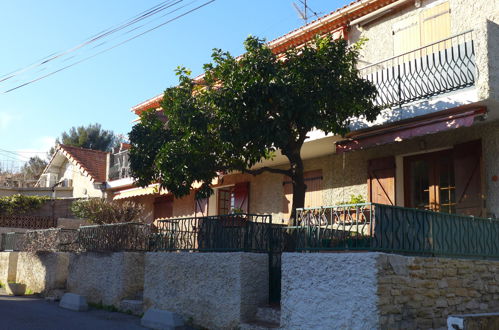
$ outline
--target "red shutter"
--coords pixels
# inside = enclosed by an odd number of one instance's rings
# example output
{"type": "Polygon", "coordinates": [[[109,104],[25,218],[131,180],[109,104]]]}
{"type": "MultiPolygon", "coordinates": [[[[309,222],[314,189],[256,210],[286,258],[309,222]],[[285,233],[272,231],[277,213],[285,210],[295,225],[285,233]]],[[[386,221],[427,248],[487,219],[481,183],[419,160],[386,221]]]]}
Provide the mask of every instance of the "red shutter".
{"type": "Polygon", "coordinates": [[[195,217],[201,217],[208,216],[208,198],[196,199],[195,197],[195,217]]]}
{"type": "Polygon", "coordinates": [[[477,216],[483,216],[482,182],[481,181],[481,162],[482,152],[481,141],[479,140],[454,146],[454,166],[456,190],[456,213],[477,216]]]}
{"type": "Polygon", "coordinates": [[[368,197],[370,202],[391,205],[395,205],[395,158],[392,156],[388,157],[375,159],[370,160],[368,166],[368,197]]]}
{"type": "Polygon", "coordinates": [[[248,182],[244,182],[240,183],[236,183],[234,189],[234,204],[236,209],[241,209],[243,214],[244,213],[249,213],[249,195],[250,183],[248,182]]]}
{"type": "Polygon", "coordinates": [[[154,204],[154,220],[158,219],[169,218],[173,216],[173,197],[171,196],[163,196],[155,199],[154,204]]]}

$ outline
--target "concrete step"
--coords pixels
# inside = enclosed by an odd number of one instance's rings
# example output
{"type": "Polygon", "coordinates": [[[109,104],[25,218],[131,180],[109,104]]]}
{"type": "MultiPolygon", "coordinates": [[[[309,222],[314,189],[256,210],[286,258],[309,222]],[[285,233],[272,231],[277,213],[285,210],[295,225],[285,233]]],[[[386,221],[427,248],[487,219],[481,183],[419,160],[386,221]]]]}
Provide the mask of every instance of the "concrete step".
{"type": "Polygon", "coordinates": [[[143,305],[143,301],[141,300],[122,300],[120,304],[120,310],[123,312],[128,312],[134,315],[142,315],[144,311],[143,305]]]}
{"type": "Polygon", "coordinates": [[[269,322],[258,321],[254,321],[252,322],[244,323],[240,324],[239,329],[240,330],[263,330],[276,329],[280,328],[280,327],[279,323],[269,322]]]}
{"type": "Polygon", "coordinates": [[[280,324],[281,314],[280,306],[261,306],[263,307],[258,307],[255,317],[256,321],[260,321],[270,323],[275,323],[280,324]]]}

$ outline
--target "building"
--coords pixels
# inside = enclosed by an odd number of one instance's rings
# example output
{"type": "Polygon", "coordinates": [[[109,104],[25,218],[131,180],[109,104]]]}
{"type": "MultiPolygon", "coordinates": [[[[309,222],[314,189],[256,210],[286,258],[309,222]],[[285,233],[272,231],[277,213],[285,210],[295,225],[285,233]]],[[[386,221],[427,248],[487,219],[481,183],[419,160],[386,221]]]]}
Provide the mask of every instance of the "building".
{"type": "Polygon", "coordinates": [[[105,190],[108,172],[109,153],[100,151],[59,144],[56,148],[55,152],[46,168],[44,170],[35,186],[48,188],[65,187],[71,190],[71,197],[77,198],[90,197],[105,197],[105,190]]]}
{"type": "MultiPolygon", "coordinates": [[[[368,39],[361,53],[359,70],[362,76],[376,84],[379,94],[376,101],[384,109],[374,123],[355,120],[347,137],[326,136],[320,132],[312,132],[302,151],[306,172],[307,193],[305,207],[317,207],[363,200],[378,203],[484,217],[499,217],[499,166],[497,160],[499,152],[499,16],[499,1],[485,0],[473,2],[458,0],[358,0],[268,43],[276,54],[310,41],[315,35],[329,33],[336,37],[342,37],[353,43],[364,38],[368,39]]],[[[148,205],[150,221],[157,218],[225,214],[237,207],[244,212],[273,214],[273,218],[283,222],[290,215],[291,184],[281,175],[266,173],[261,175],[231,174],[220,177],[213,185],[216,193],[206,201],[195,201],[194,193],[179,200],[153,186],[145,188],[134,187],[132,179],[126,178],[110,182],[112,198],[116,200],[134,200],[148,205]]],[[[137,114],[146,109],[159,106],[162,94],[131,108],[137,114]]],[[[263,162],[258,166],[286,166],[286,159],[279,155],[272,161],[263,162]]]]}

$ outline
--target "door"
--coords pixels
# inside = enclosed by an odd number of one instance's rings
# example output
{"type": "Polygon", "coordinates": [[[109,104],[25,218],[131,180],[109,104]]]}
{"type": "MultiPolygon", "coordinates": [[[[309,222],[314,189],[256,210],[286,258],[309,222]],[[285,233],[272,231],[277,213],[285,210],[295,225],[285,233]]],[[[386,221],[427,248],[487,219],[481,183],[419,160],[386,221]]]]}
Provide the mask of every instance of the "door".
{"type": "Polygon", "coordinates": [[[395,173],[396,169],[395,162],[395,157],[391,157],[379,158],[370,160],[368,166],[368,197],[370,202],[374,203],[391,205],[395,205],[395,173]]]}

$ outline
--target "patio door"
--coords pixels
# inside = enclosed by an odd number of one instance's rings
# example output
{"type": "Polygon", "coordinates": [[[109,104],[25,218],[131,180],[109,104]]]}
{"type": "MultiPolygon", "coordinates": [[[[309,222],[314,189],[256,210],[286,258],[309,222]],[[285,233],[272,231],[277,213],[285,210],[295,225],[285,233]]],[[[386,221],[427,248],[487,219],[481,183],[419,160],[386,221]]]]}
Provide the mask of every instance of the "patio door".
{"type": "Polygon", "coordinates": [[[481,140],[456,145],[453,149],[404,158],[404,184],[405,206],[447,213],[480,216],[484,215],[481,175],[481,140]]]}
{"type": "Polygon", "coordinates": [[[452,150],[445,151],[414,156],[405,158],[404,162],[405,176],[405,201],[406,206],[416,208],[448,213],[456,213],[456,190],[454,168],[452,150]]]}

